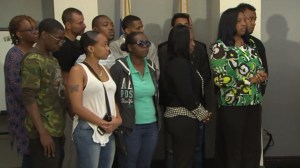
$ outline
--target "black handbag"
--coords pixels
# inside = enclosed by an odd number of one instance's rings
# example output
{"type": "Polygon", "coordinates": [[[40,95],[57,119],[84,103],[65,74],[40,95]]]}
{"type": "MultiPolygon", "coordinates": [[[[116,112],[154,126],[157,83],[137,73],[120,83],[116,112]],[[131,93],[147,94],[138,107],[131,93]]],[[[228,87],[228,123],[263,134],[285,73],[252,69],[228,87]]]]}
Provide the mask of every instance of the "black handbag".
{"type": "MultiPolygon", "coordinates": [[[[115,129],[113,133],[115,137],[115,142],[117,149],[125,155],[127,155],[128,151],[127,150],[127,146],[125,142],[124,135],[125,137],[125,132],[122,128],[118,127],[120,128],[115,129]]],[[[105,95],[106,103],[107,113],[104,117],[103,119],[109,122],[112,120],[111,110],[108,102],[109,102],[107,95],[106,89],[105,88],[103,84],[105,95]]],[[[88,68],[99,81],[101,81],[100,79],[96,73],[91,67],[88,63],[84,62],[81,63],[85,64],[88,68]]],[[[98,129],[97,129],[100,134],[100,135],[104,135],[105,132],[106,131],[99,126],[98,125],[98,129]]]]}

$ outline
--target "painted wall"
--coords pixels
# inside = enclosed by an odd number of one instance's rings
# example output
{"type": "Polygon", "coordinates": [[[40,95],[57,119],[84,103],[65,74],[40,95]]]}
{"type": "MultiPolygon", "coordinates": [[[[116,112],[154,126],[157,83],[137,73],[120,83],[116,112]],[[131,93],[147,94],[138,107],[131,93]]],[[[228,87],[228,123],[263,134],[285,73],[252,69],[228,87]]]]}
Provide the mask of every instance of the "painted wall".
{"type": "Polygon", "coordinates": [[[300,36],[299,32],[300,28],[299,20],[300,14],[299,8],[300,4],[300,0],[290,0],[286,1],[276,0],[264,0],[262,3],[262,40],[264,43],[266,48],[269,67],[269,81],[268,86],[264,100],[263,111],[263,127],[272,133],[274,138],[275,144],[268,152],[267,155],[272,156],[300,156],[300,121],[299,123],[300,115],[300,89],[299,91],[300,81],[299,75],[300,69],[300,59],[299,55],[300,41],[300,36]]]}
{"type": "Polygon", "coordinates": [[[11,18],[16,15],[25,14],[34,17],[34,19],[39,20],[43,19],[42,8],[42,4],[41,0],[0,0],[0,8],[1,6],[0,15],[0,28],[7,28],[8,26],[8,24],[11,18]]]}
{"type": "Polygon", "coordinates": [[[96,0],[89,0],[87,4],[87,1],[85,0],[71,0],[73,1],[67,0],[53,0],[54,8],[54,18],[62,23],[62,21],[61,17],[63,12],[66,8],[73,7],[81,10],[82,14],[83,12],[85,22],[87,27],[86,26],[86,30],[91,30],[91,24],[88,23],[91,23],[93,18],[98,15],[98,1],[96,0]]]}

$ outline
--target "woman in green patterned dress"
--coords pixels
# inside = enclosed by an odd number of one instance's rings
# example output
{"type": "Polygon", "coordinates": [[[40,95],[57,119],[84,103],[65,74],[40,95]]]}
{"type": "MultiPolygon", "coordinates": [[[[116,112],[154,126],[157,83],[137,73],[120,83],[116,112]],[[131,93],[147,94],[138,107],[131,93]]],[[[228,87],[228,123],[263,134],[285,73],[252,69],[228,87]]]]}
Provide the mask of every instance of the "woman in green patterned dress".
{"type": "Polygon", "coordinates": [[[237,8],[230,8],[223,13],[219,22],[218,39],[212,46],[212,51],[210,63],[213,74],[213,79],[214,83],[218,89],[218,102],[217,119],[216,152],[216,168],[259,168],[259,164],[261,151],[261,107],[262,99],[261,86],[266,84],[267,75],[264,70],[254,42],[247,39],[248,35],[246,29],[246,22],[244,14],[237,8]]]}

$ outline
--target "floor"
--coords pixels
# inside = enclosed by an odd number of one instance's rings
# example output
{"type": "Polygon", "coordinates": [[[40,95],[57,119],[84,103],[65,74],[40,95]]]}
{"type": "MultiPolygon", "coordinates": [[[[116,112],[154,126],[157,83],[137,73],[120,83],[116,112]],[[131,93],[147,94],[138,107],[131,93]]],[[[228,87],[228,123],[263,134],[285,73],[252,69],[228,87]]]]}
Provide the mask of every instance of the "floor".
{"type": "Polygon", "coordinates": [[[20,168],[22,158],[19,156],[18,155],[16,151],[16,148],[11,149],[10,143],[9,140],[10,137],[9,136],[7,133],[7,123],[6,116],[2,114],[0,114],[0,168],[20,168]]]}

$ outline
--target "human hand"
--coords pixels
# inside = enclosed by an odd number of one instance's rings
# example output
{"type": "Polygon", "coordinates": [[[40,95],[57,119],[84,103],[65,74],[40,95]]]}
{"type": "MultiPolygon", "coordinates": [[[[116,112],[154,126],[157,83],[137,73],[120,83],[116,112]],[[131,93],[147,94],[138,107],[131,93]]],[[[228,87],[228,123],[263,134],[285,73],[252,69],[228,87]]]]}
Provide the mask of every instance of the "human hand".
{"type": "Polygon", "coordinates": [[[55,157],[55,144],[51,136],[47,133],[42,133],[44,134],[40,134],[40,141],[43,147],[44,151],[44,155],[50,157],[55,157]]]}
{"type": "Polygon", "coordinates": [[[268,74],[264,71],[259,71],[256,75],[257,78],[259,82],[260,83],[266,80],[267,80],[268,74]]]}
{"type": "Polygon", "coordinates": [[[110,133],[108,132],[109,130],[110,128],[111,130],[112,125],[111,127],[111,122],[113,121],[106,121],[102,119],[101,120],[100,125],[97,125],[102,129],[103,133],[110,133]]]}
{"type": "Polygon", "coordinates": [[[250,83],[258,83],[256,84],[264,82],[266,80],[267,80],[268,75],[267,74],[266,72],[262,71],[258,71],[256,75],[250,78],[250,83]]]}
{"type": "Polygon", "coordinates": [[[109,133],[113,132],[114,130],[118,128],[121,124],[121,119],[116,117],[112,116],[112,121],[110,122],[109,123],[110,126],[105,129],[106,132],[109,133]]]}
{"type": "Polygon", "coordinates": [[[206,118],[201,121],[204,123],[208,123],[210,120],[212,116],[212,112],[208,112],[208,114],[206,118]]]}

